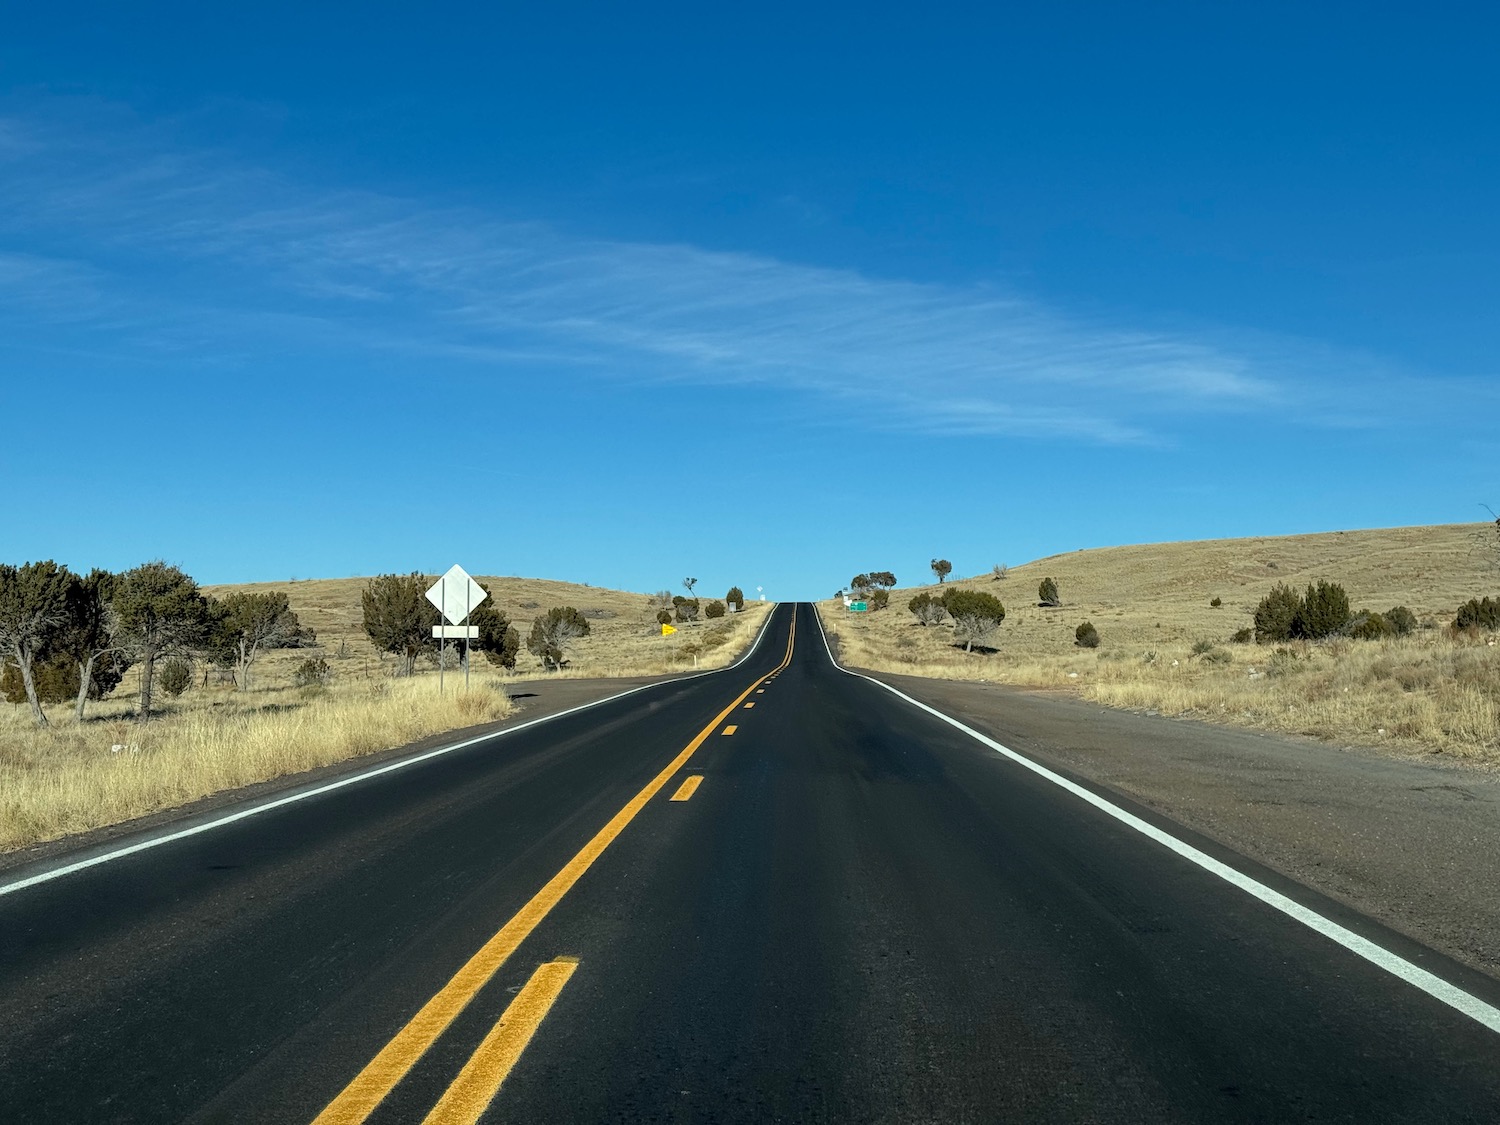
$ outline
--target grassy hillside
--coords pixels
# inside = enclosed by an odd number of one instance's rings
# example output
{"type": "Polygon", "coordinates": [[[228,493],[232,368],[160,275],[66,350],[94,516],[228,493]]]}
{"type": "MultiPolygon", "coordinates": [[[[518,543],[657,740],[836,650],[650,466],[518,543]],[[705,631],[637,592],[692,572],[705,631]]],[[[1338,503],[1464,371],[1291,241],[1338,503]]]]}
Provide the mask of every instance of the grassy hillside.
{"type": "MultiPolygon", "coordinates": [[[[739,643],[759,621],[762,607],[747,602],[745,617],[683,625],[675,637],[661,637],[651,596],[544,579],[475,575],[522,635],[515,676],[545,674],[538,660],[525,650],[524,641],[535,617],[556,606],[573,606],[590,618],[591,633],[570,647],[567,675],[588,677],[648,674],[722,665],[742,651],[739,643]]],[[[206,592],[221,597],[232,591],[284,591],[302,623],[316,630],[320,651],[334,667],[335,674],[362,677],[386,674],[393,659],[377,653],[362,628],[361,594],[369,580],[361,577],[207,587],[206,592]]],[[[290,678],[290,670],[308,654],[289,650],[269,653],[256,673],[275,681],[290,678]]],[[[718,594],[699,595],[704,605],[718,594]]]]}
{"type": "Polygon", "coordinates": [[[1053,556],[1011,569],[1002,581],[987,574],[955,583],[997,595],[1007,607],[1006,621],[991,642],[993,654],[966,654],[954,647],[952,626],[922,627],[905,608],[910,597],[925,586],[893,592],[890,609],[867,615],[848,614],[836,600],[819,605],[852,664],[878,670],[1075,690],[1101,702],[1354,740],[1388,741],[1488,757],[1500,735],[1500,661],[1486,640],[1454,642],[1444,628],[1461,601],[1500,590],[1500,558],[1490,525],[1448,525],[1106,548],[1053,556]],[[1279,582],[1301,589],[1318,578],[1343,584],[1355,609],[1407,605],[1425,626],[1406,641],[1290,644],[1280,656],[1262,646],[1228,644],[1234,631],[1250,624],[1254,606],[1279,582]],[[1090,620],[1102,636],[1097,651],[1074,646],[1075,628],[1090,620]],[[1062,607],[1038,607],[1038,585],[1045,576],[1058,582],[1062,607]]]}

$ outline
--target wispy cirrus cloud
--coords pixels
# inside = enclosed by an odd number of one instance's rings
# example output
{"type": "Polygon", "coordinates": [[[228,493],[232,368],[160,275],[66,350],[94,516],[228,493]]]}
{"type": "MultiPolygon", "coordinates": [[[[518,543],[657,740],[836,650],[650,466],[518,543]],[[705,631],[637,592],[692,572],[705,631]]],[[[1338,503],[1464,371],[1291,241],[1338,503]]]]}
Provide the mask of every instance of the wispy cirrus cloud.
{"type": "Polygon", "coordinates": [[[1023,435],[1079,442],[1126,443],[1170,440],[1175,418],[1258,412],[1305,390],[1297,356],[1260,354],[1172,334],[1135,330],[1068,315],[1015,292],[925,284],[700,247],[577,238],[551,227],[367,192],[316,190],[227,152],[184,146],[165,125],[142,123],[121,109],[50,104],[0,118],[0,294],[16,316],[136,324],[123,346],[142,347],[190,322],[197,345],[212,350],[216,332],[238,353],[252,322],[264,348],[289,348],[311,335],[345,349],[394,348],[491,365],[500,378],[545,367],[574,370],[589,378],[752,386],[833,402],[864,424],[923,433],[1023,435]]]}

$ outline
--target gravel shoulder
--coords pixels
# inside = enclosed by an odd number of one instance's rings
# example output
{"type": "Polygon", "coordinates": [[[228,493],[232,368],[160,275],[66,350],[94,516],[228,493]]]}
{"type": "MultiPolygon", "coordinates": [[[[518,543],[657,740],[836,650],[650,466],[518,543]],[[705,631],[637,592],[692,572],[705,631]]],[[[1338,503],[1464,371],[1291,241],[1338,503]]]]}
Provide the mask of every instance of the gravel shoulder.
{"type": "Polygon", "coordinates": [[[1500,816],[1500,775],[1445,762],[1394,759],[1374,751],[1102,708],[1096,703],[994,685],[880,674],[875,677],[987,734],[1009,747],[1126,797],[1495,978],[1500,973],[1500,816]]]}

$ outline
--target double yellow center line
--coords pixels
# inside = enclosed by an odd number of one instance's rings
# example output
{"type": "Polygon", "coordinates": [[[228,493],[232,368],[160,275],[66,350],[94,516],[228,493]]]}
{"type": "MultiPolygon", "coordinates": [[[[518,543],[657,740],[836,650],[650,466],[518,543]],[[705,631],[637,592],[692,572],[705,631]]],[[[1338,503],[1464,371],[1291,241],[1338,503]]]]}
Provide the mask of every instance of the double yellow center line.
{"type": "MultiPolygon", "coordinates": [[[[773,671],[759,678],[700,731],[671,762],[637,793],[543,888],[497,931],[376,1055],[314,1121],[314,1125],[353,1125],[364,1122],[508,959],[641,810],[688,761],[715,729],[766,681],[790,665],[795,641],[795,611],[783,660],[773,671]]],[[[566,960],[548,963],[559,966],[548,978],[552,986],[539,989],[549,995],[534,1020],[512,1021],[529,1024],[518,1044],[499,1053],[510,1058],[499,1066],[479,1062],[482,1054],[494,1055],[482,1046],[439,1104],[443,1107],[452,1097],[472,1106],[478,1098],[475,1091],[488,1090],[472,1114],[456,1114],[443,1119],[476,1120],[499,1087],[551,1003],[576,966],[576,961],[566,960]],[[461,1096],[454,1091],[474,1069],[486,1072],[472,1079],[461,1096]]],[[[512,1014],[509,1008],[486,1041],[499,1037],[512,1014]]]]}

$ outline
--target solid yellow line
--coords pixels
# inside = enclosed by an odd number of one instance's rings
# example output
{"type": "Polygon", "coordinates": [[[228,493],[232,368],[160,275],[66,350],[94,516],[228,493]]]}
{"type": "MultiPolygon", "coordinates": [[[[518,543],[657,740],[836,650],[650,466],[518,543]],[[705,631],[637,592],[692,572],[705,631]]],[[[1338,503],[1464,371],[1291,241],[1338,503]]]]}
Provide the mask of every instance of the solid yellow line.
{"type": "MultiPolygon", "coordinates": [[[[639,812],[686,763],[706,739],[767,677],[761,677],[703,728],[685,748],[584,846],[520,911],[495,933],[385,1046],[316,1118],[313,1125],[356,1125],[366,1119],[517,948],[639,812]]],[[[785,655],[778,670],[790,664],[795,638],[794,614],[785,655]]]]}
{"type": "Polygon", "coordinates": [[[727,725],[721,733],[725,736],[733,735],[737,729],[737,725],[727,725]]]}
{"type": "Polygon", "coordinates": [[[673,801],[687,801],[694,793],[703,780],[703,775],[689,775],[669,800],[673,801]]]}
{"type": "Polygon", "coordinates": [[[578,965],[576,958],[560,958],[540,966],[512,1001],[440,1100],[424,1120],[423,1125],[474,1125],[485,1112],[578,965]]]}

